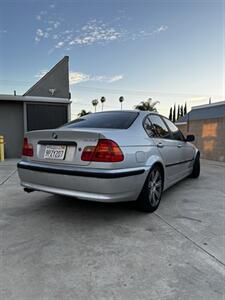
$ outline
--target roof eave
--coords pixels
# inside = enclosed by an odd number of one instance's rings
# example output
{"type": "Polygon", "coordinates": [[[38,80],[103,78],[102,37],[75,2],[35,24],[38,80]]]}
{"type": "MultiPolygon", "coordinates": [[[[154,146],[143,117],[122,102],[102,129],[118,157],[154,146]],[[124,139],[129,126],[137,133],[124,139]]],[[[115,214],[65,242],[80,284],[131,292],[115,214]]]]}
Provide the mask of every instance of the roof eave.
{"type": "Polygon", "coordinates": [[[12,101],[27,102],[37,102],[54,103],[64,103],[68,104],[72,103],[72,101],[66,98],[59,98],[34,96],[23,96],[5,95],[0,95],[0,101],[12,101]]]}

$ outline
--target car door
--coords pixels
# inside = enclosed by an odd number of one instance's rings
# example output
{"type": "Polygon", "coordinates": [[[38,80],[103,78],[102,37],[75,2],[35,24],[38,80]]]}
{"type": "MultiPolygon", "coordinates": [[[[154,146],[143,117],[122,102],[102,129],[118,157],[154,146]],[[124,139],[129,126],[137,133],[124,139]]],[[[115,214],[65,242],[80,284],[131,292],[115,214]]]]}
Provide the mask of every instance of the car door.
{"type": "Polygon", "coordinates": [[[192,145],[190,143],[186,142],[184,137],[180,130],[176,127],[174,123],[173,123],[169,120],[167,118],[163,117],[163,119],[170,131],[174,140],[177,144],[178,149],[179,147],[180,153],[179,171],[181,175],[182,176],[186,176],[189,172],[190,174],[190,168],[192,167],[194,156],[194,149],[192,145]]]}
{"type": "Polygon", "coordinates": [[[154,142],[158,149],[163,159],[165,165],[166,171],[166,176],[169,183],[175,182],[176,181],[180,178],[181,168],[179,163],[182,159],[182,152],[180,146],[179,148],[180,142],[181,141],[174,140],[172,134],[169,129],[165,122],[163,120],[161,116],[155,114],[151,114],[150,116],[149,114],[149,119],[156,132],[156,136],[154,137],[153,138],[154,142]]]}

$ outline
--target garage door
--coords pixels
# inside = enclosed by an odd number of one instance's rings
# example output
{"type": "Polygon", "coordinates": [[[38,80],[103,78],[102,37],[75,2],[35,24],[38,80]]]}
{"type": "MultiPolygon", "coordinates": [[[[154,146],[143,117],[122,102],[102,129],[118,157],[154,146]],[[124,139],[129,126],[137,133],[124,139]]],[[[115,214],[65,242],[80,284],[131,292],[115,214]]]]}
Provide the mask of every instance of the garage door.
{"type": "Polygon", "coordinates": [[[68,109],[67,105],[59,104],[28,104],[26,105],[27,109],[27,129],[28,131],[45,129],[49,129],[56,128],[64,124],[68,121],[68,109]]]}

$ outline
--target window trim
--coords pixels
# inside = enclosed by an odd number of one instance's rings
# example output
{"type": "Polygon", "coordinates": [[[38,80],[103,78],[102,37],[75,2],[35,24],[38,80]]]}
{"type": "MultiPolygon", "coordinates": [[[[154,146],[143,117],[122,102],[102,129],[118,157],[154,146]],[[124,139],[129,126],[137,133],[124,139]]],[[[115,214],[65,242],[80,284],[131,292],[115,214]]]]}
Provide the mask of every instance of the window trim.
{"type": "MultiPolygon", "coordinates": [[[[163,118],[164,117],[159,114],[154,113],[150,113],[144,118],[143,123],[143,127],[146,133],[147,133],[144,127],[144,123],[145,119],[149,117],[149,116],[153,116],[154,115],[159,117],[162,121],[168,130],[170,137],[171,138],[165,138],[160,136],[157,130],[156,131],[156,135],[153,137],[149,137],[151,138],[155,138],[167,140],[174,140],[171,130],[170,130],[165,122],[164,122],[163,118]]],[[[154,127],[153,122],[152,124],[150,117],[149,120],[153,127],[154,127]]],[[[148,133],[147,135],[149,136],[148,133]]]]}
{"type": "MultiPolygon", "coordinates": [[[[173,132],[172,132],[167,124],[164,120],[165,119],[169,120],[171,123],[171,120],[170,120],[166,117],[160,115],[160,116],[164,123],[167,127],[171,134],[172,138],[172,140],[181,142],[185,142],[185,138],[183,134],[180,130],[181,129],[177,128],[179,132],[180,132],[182,137],[183,137],[183,140],[179,140],[174,138],[173,132]]],[[[177,127],[175,124],[174,125],[177,127]]]]}
{"type": "Polygon", "coordinates": [[[142,125],[144,130],[149,138],[157,138],[157,133],[158,135],[157,130],[154,134],[156,135],[152,136],[149,136],[149,135],[146,130],[144,124],[147,118],[148,119],[149,119],[150,124],[151,122],[152,127],[153,125],[150,119],[148,117],[152,114],[149,114],[145,116],[142,122],[142,125]]]}

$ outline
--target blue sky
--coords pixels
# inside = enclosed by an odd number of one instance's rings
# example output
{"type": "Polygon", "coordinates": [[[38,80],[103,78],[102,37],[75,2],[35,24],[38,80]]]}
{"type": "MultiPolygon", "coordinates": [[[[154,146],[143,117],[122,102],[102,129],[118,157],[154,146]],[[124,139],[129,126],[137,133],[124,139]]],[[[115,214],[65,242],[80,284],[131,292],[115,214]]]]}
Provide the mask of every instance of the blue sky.
{"type": "Polygon", "coordinates": [[[225,8],[224,1],[189,1],[185,0],[173,1],[145,1],[139,0],[121,1],[86,1],[10,1],[2,0],[0,4],[0,93],[13,93],[14,88],[20,94],[24,93],[43,74],[65,55],[70,55],[70,78],[74,117],[82,108],[92,111],[91,100],[102,96],[106,97],[105,109],[116,109],[120,107],[118,100],[119,96],[123,95],[125,99],[124,108],[133,108],[135,104],[150,97],[159,101],[158,110],[168,116],[169,107],[175,103],[182,104],[187,101],[189,107],[205,103],[211,95],[213,101],[222,100],[224,93],[224,18],[225,8]]]}

